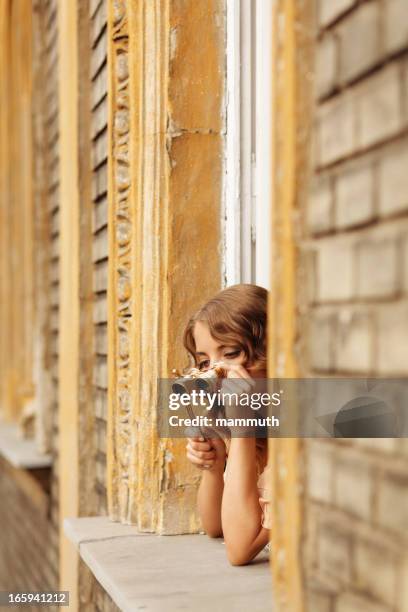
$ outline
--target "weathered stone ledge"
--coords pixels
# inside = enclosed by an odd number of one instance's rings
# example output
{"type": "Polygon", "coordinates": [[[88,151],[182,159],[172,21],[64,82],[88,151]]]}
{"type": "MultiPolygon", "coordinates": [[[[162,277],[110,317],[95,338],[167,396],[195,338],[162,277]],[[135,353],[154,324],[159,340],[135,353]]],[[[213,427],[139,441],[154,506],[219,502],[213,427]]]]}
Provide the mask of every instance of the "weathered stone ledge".
{"type": "Polygon", "coordinates": [[[264,612],[272,609],[271,576],[267,553],[262,551],[252,563],[246,566],[231,566],[227,559],[224,544],[221,539],[211,539],[204,535],[187,535],[169,536],[140,533],[135,527],[112,522],[106,517],[64,519],[64,533],[77,547],[82,558],[110,597],[123,612],[132,612],[141,609],[151,612],[174,612],[182,610],[225,612],[264,612]]]}
{"type": "Polygon", "coordinates": [[[42,454],[38,451],[35,440],[22,438],[20,431],[17,425],[8,423],[0,422],[0,455],[7,460],[14,468],[33,469],[50,467],[52,463],[51,455],[47,454],[42,454]]]}

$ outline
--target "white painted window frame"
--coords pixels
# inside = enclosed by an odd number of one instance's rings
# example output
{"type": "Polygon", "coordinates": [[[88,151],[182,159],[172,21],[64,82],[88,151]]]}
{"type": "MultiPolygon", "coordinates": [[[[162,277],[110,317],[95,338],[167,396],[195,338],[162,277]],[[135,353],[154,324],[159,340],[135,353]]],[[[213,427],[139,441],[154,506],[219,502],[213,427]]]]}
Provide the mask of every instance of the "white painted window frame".
{"type": "Polygon", "coordinates": [[[253,283],[270,288],[270,248],[271,222],[270,215],[272,192],[271,178],[272,108],[272,0],[227,0],[227,41],[226,118],[227,124],[226,145],[225,211],[224,238],[225,242],[224,275],[225,287],[240,282],[253,283]]]}

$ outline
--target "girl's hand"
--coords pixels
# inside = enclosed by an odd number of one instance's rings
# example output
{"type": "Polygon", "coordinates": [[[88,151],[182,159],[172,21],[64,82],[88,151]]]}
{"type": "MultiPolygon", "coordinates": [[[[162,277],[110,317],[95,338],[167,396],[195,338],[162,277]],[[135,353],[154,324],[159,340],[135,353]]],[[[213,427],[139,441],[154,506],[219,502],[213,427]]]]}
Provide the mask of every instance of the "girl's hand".
{"type": "MultiPolygon", "coordinates": [[[[243,394],[250,395],[256,384],[254,379],[250,375],[248,371],[241,365],[227,365],[227,378],[223,378],[220,391],[227,418],[231,417],[235,419],[250,418],[256,416],[253,412],[250,406],[246,402],[243,406],[234,398],[239,398],[243,394]]],[[[239,437],[254,433],[255,429],[252,424],[247,426],[243,425],[241,420],[237,420],[235,425],[230,425],[230,431],[233,437],[239,437]]]]}
{"type": "Polygon", "coordinates": [[[195,465],[201,469],[204,469],[213,471],[218,470],[224,471],[226,452],[225,443],[220,438],[214,438],[206,440],[201,437],[194,437],[192,438],[187,438],[188,441],[186,446],[187,450],[187,458],[195,465]]]}
{"type": "MultiPolygon", "coordinates": [[[[223,362],[221,366],[227,370],[227,378],[222,379],[221,388],[221,394],[224,392],[230,394],[237,394],[238,396],[244,393],[250,393],[251,389],[255,386],[255,381],[244,367],[240,365],[228,365],[223,362]]],[[[228,403],[228,395],[226,400],[228,403]]]]}

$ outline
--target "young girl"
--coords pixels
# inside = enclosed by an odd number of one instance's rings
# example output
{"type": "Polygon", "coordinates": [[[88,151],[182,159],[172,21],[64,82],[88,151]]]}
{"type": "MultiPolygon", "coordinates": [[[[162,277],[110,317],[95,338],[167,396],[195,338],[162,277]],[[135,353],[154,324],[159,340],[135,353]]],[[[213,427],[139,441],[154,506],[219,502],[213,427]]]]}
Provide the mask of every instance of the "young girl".
{"type": "MultiPolygon", "coordinates": [[[[269,542],[270,514],[267,466],[267,439],[251,437],[219,437],[213,432],[207,440],[202,437],[187,438],[187,458],[204,471],[198,493],[198,508],[204,530],[211,537],[224,537],[228,558],[232,565],[243,565],[252,560],[269,542]]],[[[195,366],[204,371],[221,361],[228,373],[222,387],[228,392],[249,392],[253,385],[253,378],[266,378],[266,326],[267,290],[254,285],[242,284],[230,287],[220,292],[195,313],[188,323],[184,333],[184,345],[192,357],[195,366]]]]}

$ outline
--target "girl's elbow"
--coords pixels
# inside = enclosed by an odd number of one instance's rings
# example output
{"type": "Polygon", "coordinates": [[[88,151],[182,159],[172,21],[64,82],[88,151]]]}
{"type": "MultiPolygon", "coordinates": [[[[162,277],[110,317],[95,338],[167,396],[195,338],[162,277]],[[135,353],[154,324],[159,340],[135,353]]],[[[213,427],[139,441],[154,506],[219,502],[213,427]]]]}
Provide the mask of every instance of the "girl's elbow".
{"type": "Polygon", "coordinates": [[[222,530],[218,529],[214,529],[208,528],[210,529],[205,529],[205,532],[208,537],[213,538],[219,538],[223,536],[223,534],[222,530]]]}
{"type": "Polygon", "coordinates": [[[227,545],[226,544],[226,548],[228,560],[232,566],[240,566],[248,564],[254,556],[250,554],[250,551],[243,548],[235,548],[237,547],[232,548],[227,545]]]}

